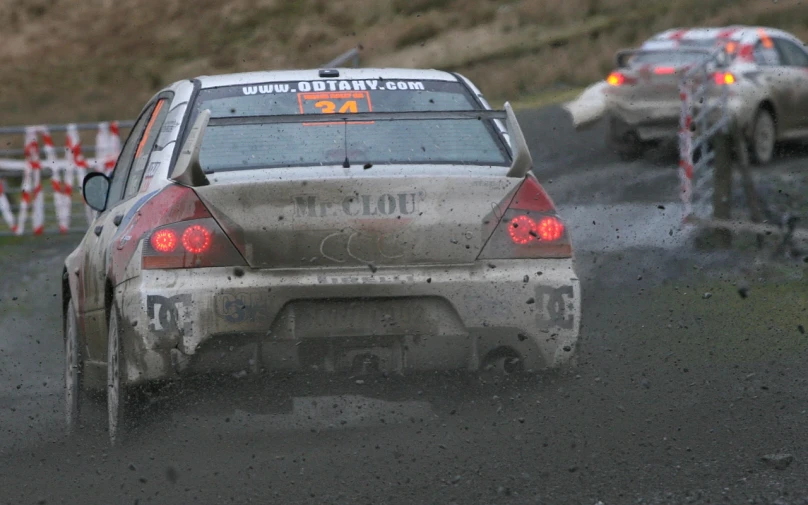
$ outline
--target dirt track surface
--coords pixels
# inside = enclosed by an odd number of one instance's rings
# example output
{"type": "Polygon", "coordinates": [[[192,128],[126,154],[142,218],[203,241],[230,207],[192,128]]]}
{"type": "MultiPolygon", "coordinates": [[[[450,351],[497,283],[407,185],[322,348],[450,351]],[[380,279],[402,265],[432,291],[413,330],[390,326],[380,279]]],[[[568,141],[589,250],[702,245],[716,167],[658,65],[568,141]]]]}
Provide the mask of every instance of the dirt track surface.
{"type": "MultiPolygon", "coordinates": [[[[128,444],[111,450],[97,430],[67,440],[62,434],[62,344],[58,289],[61,259],[74,247],[77,237],[54,238],[3,247],[0,326],[0,504],[69,503],[369,503],[540,503],[544,504],[725,503],[808,504],[808,360],[808,337],[796,324],[808,325],[799,268],[790,264],[762,265],[753,252],[695,253],[688,233],[678,230],[674,160],[663,153],[650,162],[621,163],[603,147],[601,127],[575,134],[558,107],[521,114],[536,159],[537,171],[572,228],[584,295],[581,362],[573,372],[496,382],[469,376],[435,376],[405,381],[379,378],[360,384],[348,379],[299,378],[281,381],[235,379],[208,384],[191,383],[155,405],[147,422],[128,444]],[[772,462],[761,459],[770,454],[789,454],[772,462]]],[[[770,170],[789,172],[803,163],[792,155],[770,170]]]]}

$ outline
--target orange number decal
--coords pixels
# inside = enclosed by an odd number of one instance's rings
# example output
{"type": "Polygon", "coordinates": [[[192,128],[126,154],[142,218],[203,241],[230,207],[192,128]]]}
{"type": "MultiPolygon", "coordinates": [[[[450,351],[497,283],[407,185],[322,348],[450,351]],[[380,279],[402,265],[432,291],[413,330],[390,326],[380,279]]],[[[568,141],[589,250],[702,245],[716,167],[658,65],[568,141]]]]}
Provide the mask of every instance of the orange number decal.
{"type": "MultiPolygon", "coordinates": [[[[331,101],[322,100],[315,103],[315,107],[319,108],[321,113],[330,114],[334,113],[335,109],[335,104],[331,101]]],[[[342,112],[342,110],[339,111],[342,112]]]]}
{"type": "Polygon", "coordinates": [[[339,113],[357,113],[358,111],[357,102],[354,100],[349,100],[351,101],[346,101],[343,105],[339,110],[339,113]]]}

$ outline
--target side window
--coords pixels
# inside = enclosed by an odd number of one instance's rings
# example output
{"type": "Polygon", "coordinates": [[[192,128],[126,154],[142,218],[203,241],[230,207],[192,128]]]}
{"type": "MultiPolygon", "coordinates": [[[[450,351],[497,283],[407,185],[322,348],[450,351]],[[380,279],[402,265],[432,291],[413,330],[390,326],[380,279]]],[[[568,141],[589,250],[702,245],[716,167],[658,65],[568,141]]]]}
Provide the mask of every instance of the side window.
{"type": "Polygon", "coordinates": [[[777,66],[781,65],[780,56],[776,48],[770,43],[767,45],[762,42],[764,41],[760,41],[755,45],[754,52],[754,59],[757,64],[763,66],[777,66]]]}
{"type": "Polygon", "coordinates": [[[781,53],[786,65],[800,67],[808,67],[808,53],[802,48],[795,44],[791,41],[783,39],[776,39],[776,44],[781,53]]]}
{"type": "Polygon", "coordinates": [[[154,103],[145,109],[136,122],[123,146],[112,175],[112,179],[107,200],[107,209],[114,207],[121,201],[129,172],[134,158],[135,152],[154,109],[154,103]]]}
{"type": "Polygon", "coordinates": [[[154,109],[142,135],[135,151],[134,158],[129,175],[124,194],[124,201],[137,193],[151,154],[163,123],[169,111],[169,99],[163,98],[156,102],[154,109]]]}

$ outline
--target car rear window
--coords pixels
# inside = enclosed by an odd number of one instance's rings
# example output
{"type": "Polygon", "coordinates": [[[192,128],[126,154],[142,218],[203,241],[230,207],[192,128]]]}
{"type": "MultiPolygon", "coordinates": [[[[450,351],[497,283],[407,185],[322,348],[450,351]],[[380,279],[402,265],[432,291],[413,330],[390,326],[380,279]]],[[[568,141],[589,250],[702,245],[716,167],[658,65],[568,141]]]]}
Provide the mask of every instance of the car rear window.
{"type": "Polygon", "coordinates": [[[209,125],[199,155],[204,171],[213,171],[300,166],[341,165],[348,158],[350,164],[424,164],[509,165],[509,156],[503,141],[488,120],[466,119],[411,119],[390,121],[306,123],[303,114],[383,112],[452,111],[473,110],[479,108],[462,83],[445,81],[364,79],[279,82],[223,87],[201,90],[196,98],[192,120],[201,110],[210,109],[212,118],[290,115],[301,115],[301,122],[293,122],[234,125],[209,125]]]}
{"type": "Polygon", "coordinates": [[[664,65],[681,66],[690,65],[699,61],[707,57],[707,53],[700,51],[690,51],[677,49],[666,51],[661,50],[657,51],[640,52],[634,55],[630,62],[633,65],[664,65]]]}

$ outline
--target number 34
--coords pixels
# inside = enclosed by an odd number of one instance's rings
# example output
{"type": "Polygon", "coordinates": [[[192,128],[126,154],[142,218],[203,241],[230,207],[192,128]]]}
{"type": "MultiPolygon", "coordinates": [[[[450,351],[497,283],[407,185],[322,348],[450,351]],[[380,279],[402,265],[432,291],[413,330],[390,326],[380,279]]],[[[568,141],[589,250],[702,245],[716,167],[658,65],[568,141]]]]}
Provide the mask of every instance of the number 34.
{"type": "MultiPolygon", "coordinates": [[[[331,114],[335,112],[336,106],[334,102],[325,100],[323,100],[315,103],[314,105],[319,109],[321,113],[327,114],[331,114]]],[[[345,102],[340,108],[338,112],[341,113],[357,113],[358,111],[357,102],[354,100],[350,100],[345,102]]]]}

